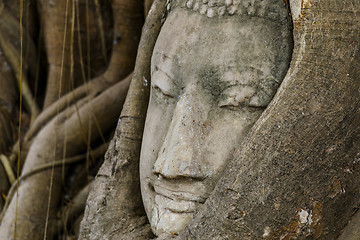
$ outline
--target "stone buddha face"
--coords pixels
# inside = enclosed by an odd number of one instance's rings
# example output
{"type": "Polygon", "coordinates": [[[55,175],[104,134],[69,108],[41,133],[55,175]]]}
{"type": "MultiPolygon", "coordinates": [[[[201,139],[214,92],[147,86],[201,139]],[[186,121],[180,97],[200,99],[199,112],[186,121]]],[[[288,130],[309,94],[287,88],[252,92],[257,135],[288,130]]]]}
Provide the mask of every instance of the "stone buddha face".
{"type": "Polygon", "coordinates": [[[271,100],[286,72],[290,56],[289,45],[289,34],[286,25],[256,17],[236,16],[208,17],[181,7],[173,9],[168,16],[158,37],[151,60],[151,93],[146,120],[140,159],[140,178],[143,201],[153,232],[157,235],[164,233],[176,233],[183,230],[194,214],[209,196],[235,150],[240,147],[248,132],[271,100]]]}

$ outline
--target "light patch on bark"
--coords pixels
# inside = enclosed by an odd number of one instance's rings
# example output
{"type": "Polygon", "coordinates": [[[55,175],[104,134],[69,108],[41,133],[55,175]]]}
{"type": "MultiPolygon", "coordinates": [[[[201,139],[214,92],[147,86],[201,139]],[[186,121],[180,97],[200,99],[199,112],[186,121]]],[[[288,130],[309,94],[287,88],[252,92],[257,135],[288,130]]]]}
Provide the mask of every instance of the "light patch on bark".
{"type": "Polygon", "coordinates": [[[264,233],[262,236],[264,238],[270,236],[271,230],[271,228],[267,226],[266,228],[265,226],[264,233]]]}
{"type": "Polygon", "coordinates": [[[302,0],[302,8],[310,8],[312,5],[310,0],[302,0]]]}
{"type": "Polygon", "coordinates": [[[298,212],[298,216],[300,223],[304,224],[308,224],[311,225],[313,221],[312,220],[312,215],[310,211],[310,215],[306,210],[300,209],[302,210],[298,212]]]}
{"type": "Polygon", "coordinates": [[[302,0],[290,0],[290,4],[292,16],[293,20],[296,20],[300,17],[301,13],[301,6],[302,0]]]}

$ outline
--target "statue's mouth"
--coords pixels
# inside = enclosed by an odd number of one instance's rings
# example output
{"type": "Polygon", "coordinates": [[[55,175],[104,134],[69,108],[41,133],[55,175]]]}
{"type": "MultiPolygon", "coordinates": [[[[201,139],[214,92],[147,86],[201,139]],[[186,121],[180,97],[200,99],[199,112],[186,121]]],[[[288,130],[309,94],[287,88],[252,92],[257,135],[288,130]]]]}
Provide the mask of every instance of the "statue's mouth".
{"type": "Polygon", "coordinates": [[[182,213],[180,214],[187,213],[194,213],[197,208],[198,203],[194,202],[194,201],[174,200],[165,196],[158,194],[157,194],[155,198],[155,203],[158,207],[159,208],[163,208],[165,211],[175,213],[182,213]]]}
{"type": "Polygon", "coordinates": [[[206,196],[202,196],[202,194],[200,193],[196,193],[188,191],[177,190],[170,188],[166,186],[160,182],[157,181],[153,184],[154,190],[157,194],[162,195],[169,198],[173,200],[182,201],[191,201],[203,204],[207,198],[206,196]]]}
{"type": "Polygon", "coordinates": [[[172,189],[166,186],[160,182],[156,182],[152,185],[155,193],[155,203],[159,208],[163,208],[164,210],[169,211],[175,213],[193,213],[197,209],[199,204],[203,204],[207,198],[200,194],[196,194],[191,192],[181,191],[172,189]]]}

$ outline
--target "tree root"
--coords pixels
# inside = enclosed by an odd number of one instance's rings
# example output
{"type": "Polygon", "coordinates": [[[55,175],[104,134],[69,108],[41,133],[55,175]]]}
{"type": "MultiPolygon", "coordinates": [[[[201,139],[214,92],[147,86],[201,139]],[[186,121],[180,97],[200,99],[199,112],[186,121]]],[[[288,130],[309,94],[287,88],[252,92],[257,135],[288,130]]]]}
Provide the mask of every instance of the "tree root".
{"type": "MultiPolygon", "coordinates": [[[[17,43],[16,39],[5,39],[5,36],[9,37],[12,35],[18,37],[16,33],[19,32],[18,20],[14,17],[4,8],[0,13],[0,46],[4,53],[8,62],[10,63],[11,67],[15,74],[19,88],[21,86],[23,95],[25,100],[25,104],[31,114],[31,122],[36,118],[40,111],[30,89],[29,83],[25,73],[23,74],[21,84],[20,82],[20,60],[17,49],[18,49],[18,46],[14,46],[14,43],[17,43]]],[[[29,35],[24,33],[24,42],[31,45],[28,47],[34,51],[35,47],[29,35]]],[[[35,52],[30,55],[35,57],[35,52]]]]}
{"type": "MultiPolygon", "coordinates": [[[[17,97],[16,80],[7,60],[0,47],[0,66],[2,66],[0,69],[0,154],[6,154],[9,152],[10,148],[14,141],[15,132],[14,123],[13,119],[15,115],[15,110],[17,101],[17,97]]],[[[3,196],[7,193],[10,186],[7,176],[6,171],[0,163],[0,192],[3,196]]],[[[2,208],[4,203],[3,198],[0,198],[0,211],[2,208]]]]}
{"type": "Polygon", "coordinates": [[[88,197],[89,192],[92,190],[94,184],[93,181],[88,184],[82,189],[79,192],[71,201],[71,202],[60,210],[60,211],[64,217],[60,220],[56,222],[55,227],[55,228],[60,230],[62,229],[66,229],[66,226],[75,221],[78,216],[84,211],[86,205],[86,201],[88,197]]]}
{"type": "Polygon", "coordinates": [[[0,159],[3,166],[8,177],[9,183],[12,184],[16,181],[15,175],[11,166],[10,162],[6,156],[2,154],[0,154],[0,159]]]}
{"type": "MultiPolygon", "coordinates": [[[[84,150],[88,143],[86,137],[90,134],[91,138],[90,141],[97,139],[101,134],[95,126],[94,117],[98,120],[101,132],[105,132],[112,128],[118,118],[119,112],[123,103],[131,76],[130,75],[127,79],[116,84],[78,109],[74,106],[62,112],[47,124],[37,135],[34,139],[26,159],[23,169],[22,176],[26,175],[41,165],[49,163],[54,159],[62,158],[63,152],[66,147],[66,156],[70,156],[78,153],[84,150]],[[63,144],[65,138],[67,145],[63,144]],[[83,128],[89,124],[89,128],[83,128]]],[[[13,235],[15,217],[17,217],[17,223],[23,227],[16,232],[20,239],[38,239],[43,238],[45,234],[49,237],[53,234],[50,229],[48,233],[44,223],[47,218],[50,222],[54,219],[60,197],[61,177],[62,173],[61,169],[54,168],[50,171],[43,171],[41,175],[37,174],[20,183],[17,200],[19,204],[16,206],[16,198],[11,200],[8,208],[5,213],[0,226],[0,239],[11,239],[13,235]],[[27,219],[33,216],[38,216],[31,223],[27,219]],[[49,195],[51,203],[48,202],[49,195]],[[48,206],[49,211],[44,206],[48,206]]]]}
{"type": "Polygon", "coordinates": [[[141,141],[147,108],[150,87],[150,83],[143,80],[150,80],[150,65],[151,57],[156,40],[161,27],[161,21],[163,16],[165,1],[160,0],[153,3],[151,10],[143,29],[143,35],[140,44],[134,74],[125,104],[120,117],[120,123],[117,128],[116,133],[111,143],[104,162],[97,175],[94,190],[89,195],[87,206],[81,226],[79,239],[84,239],[88,240],[93,239],[149,239],[152,235],[150,228],[148,224],[139,190],[139,167],[138,162],[140,154],[141,141]],[[131,231],[131,229],[136,229],[136,231],[131,231]],[[106,205],[102,204],[105,200],[106,205]]]}
{"type": "MultiPolygon", "coordinates": [[[[68,158],[67,159],[57,160],[51,163],[47,163],[37,167],[29,172],[21,176],[20,177],[17,181],[13,182],[11,187],[8,193],[4,207],[2,212],[0,216],[0,222],[1,222],[4,215],[10,202],[12,199],[16,190],[17,184],[18,183],[20,183],[27,178],[35,174],[54,168],[63,167],[67,165],[79,162],[85,160],[87,154],[80,154],[80,155],[68,158]]],[[[108,147],[108,143],[106,143],[92,151],[93,156],[94,158],[98,158],[104,155],[108,147]]],[[[2,155],[0,155],[0,159],[2,155]]]]}

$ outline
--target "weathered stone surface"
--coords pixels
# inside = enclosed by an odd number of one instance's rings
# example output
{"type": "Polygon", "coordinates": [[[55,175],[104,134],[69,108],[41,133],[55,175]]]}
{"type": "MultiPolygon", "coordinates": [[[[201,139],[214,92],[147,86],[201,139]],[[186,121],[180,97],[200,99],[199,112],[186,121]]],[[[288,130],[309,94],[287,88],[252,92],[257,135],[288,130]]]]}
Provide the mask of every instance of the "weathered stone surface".
{"type": "MultiPolygon", "coordinates": [[[[153,232],[158,236],[163,233],[178,233],[182,231],[213,190],[223,171],[233,156],[234,150],[242,143],[252,126],[260,116],[275,94],[288,69],[292,48],[286,5],[281,1],[262,1],[252,5],[247,1],[236,2],[232,4],[244,10],[232,15],[216,16],[210,19],[202,13],[183,7],[188,2],[181,0],[168,3],[171,8],[162,27],[152,55],[151,70],[151,91],[143,138],[140,160],[140,179],[143,202],[153,232]]],[[[223,0],[211,0],[201,7],[223,7],[227,3],[223,0]]]]}

